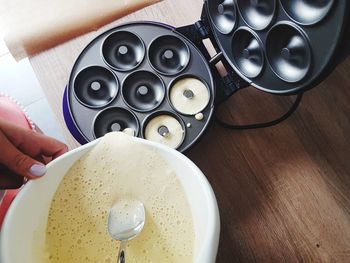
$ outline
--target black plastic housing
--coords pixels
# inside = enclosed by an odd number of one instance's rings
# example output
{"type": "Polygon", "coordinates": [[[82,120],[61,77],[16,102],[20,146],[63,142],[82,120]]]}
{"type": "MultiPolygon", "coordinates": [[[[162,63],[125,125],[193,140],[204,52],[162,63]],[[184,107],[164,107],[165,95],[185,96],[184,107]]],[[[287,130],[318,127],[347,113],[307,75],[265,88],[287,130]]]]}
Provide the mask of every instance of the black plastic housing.
{"type": "MultiPolygon", "coordinates": [[[[210,122],[215,106],[228,98],[236,91],[250,85],[259,89],[273,94],[286,95],[301,93],[314,87],[325,79],[339,63],[350,54],[350,2],[345,0],[323,1],[324,5],[322,10],[316,9],[314,21],[304,17],[292,17],[288,8],[293,8],[293,1],[273,0],[245,1],[227,0],[205,0],[200,20],[191,25],[175,28],[164,24],[152,22],[135,22],[118,26],[96,37],[82,52],[74,64],[64,97],[64,115],[68,127],[79,142],[84,143],[95,139],[110,131],[132,127],[136,132],[136,136],[142,137],[145,126],[152,117],[167,114],[174,116],[183,124],[185,136],[183,142],[177,149],[182,152],[190,148],[204,133],[210,122]],[[204,119],[199,121],[192,115],[181,114],[170,104],[169,93],[172,83],[184,77],[194,77],[203,82],[208,89],[210,96],[209,103],[203,111],[204,119]],[[88,83],[93,91],[87,93],[78,91],[75,84],[79,81],[86,86],[84,73],[89,70],[96,71],[102,81],[107,78],[106,84],[88,83]],[[214,57],[210,56],[203,42],[209,38],[217,53],[214,57]],[[102,87],[105,93],[90,104],[85,100],[102,87]],[[221,61],[227,72],[226,76],[221,77],[215,65],[221,61]],[[254,17],[248,17],[252,12],[264,19],[264,23],[253,21],[254,17]],[[292,6],[287,6],[286,1],[292,6]]],[[[305,5],[313,5],[313,1],[298,1],[305,5]]]]}

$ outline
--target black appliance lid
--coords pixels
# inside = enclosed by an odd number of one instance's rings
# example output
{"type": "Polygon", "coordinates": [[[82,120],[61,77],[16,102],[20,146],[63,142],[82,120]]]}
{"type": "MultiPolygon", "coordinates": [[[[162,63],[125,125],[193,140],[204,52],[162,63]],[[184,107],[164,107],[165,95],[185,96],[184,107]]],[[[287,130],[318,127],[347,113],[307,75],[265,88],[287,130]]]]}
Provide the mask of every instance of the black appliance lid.
{"type": "Polygon", "coordinates": [[[349,30],[349,1],[344,0],[204,0],[204,14],[205,12],[213,35],[224,57],[237,74],[245,81],[257,88],[274,94],[291,94],[301,92],[313,87],[323,80],[327,75],[337,64],[339,57],[345,56],[344,42],[350,43],[346,34],[349,30]]]}

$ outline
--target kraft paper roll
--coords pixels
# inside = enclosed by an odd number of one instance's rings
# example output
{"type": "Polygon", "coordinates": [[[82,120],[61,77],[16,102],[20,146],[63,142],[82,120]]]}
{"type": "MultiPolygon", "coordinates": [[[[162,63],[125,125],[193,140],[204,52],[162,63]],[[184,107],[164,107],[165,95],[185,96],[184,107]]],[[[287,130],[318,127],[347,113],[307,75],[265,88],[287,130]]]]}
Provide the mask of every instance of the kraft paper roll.
{"type": "Polygon", "coordinates": [[[78,36],[95,30],[104,25],[133,12],[162,0],[0,0],[0,21],[1,29],[6,32],[4,39],[9,50],[16,60],[36,54],[78,36]]]}

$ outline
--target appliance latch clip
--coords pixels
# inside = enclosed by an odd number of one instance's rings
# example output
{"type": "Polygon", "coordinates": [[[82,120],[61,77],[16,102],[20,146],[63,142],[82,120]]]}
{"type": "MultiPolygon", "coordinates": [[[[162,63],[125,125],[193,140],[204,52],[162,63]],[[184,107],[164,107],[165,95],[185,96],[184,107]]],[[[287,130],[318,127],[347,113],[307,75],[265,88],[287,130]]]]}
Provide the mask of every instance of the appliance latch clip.
{"type": "Polygon", "coordinates": [[[194,24],[197,31],[202,39],[205,39],[209,37],[209,32],[208,25],[207,25],[201,20],[198,21],[194,23],[196,24],[194,24]]]}

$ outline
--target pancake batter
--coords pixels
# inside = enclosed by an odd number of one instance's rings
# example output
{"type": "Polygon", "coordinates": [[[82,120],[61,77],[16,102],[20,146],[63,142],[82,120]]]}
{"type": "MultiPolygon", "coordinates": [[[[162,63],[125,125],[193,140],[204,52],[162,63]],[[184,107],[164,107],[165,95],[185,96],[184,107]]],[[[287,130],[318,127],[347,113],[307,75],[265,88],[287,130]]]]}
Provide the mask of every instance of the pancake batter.
{"type": "Polygon", "coordinates": [[[181,113],[190,115],[194,115],[203,110],[207,106],[209,102],[210,96],[208,89],[204,83],[196,78],[188,77],[189,78],[184,78],[177,81],[172,85],[170,92],[170,100],[173,106],[177,111],[181,113]]]}
{"type": "Polygon", "coordinates": [[[185,133],[182,126],[179,121],[175,118],[169,115],[159,115],[148,122],[145,129],[145,139],[163,144],[175,149],[179,147],[183,140],[185,133]]]}
{"type": "Polygon", "coordinates": [[[201,121],[205,118],[204,117],[203,113],[198,113],[195,115],[195,119],[199,121],[201,121]]]}
{"type": "Polygon", "coordinates": [[[133,138],[136,134],[136,131],[132,128],[127,128],[123,130],[123,133],[130,135],[128,136],[133,136],[133,138]]]}
{"type": "Polygon", "coordinates": [[[127,263],[142,262],[177,262],[181,263],[193,262],[194,232],[191,211],[183,189],[175,173],[166,161],[153,149],[133,141],[131,137],[120,132],[106,134],[101,140],[90,152],[75,163],[63,179],[56,192],[50,209],[46,234],[46,258],[34,262],[67,263],[108,263],[117,262],[117,254],[119,243],[110,237],[107,230],[107,219],[110,208],[119,200],[127,198],[140,200],[144,204],[146,213],[146,223],[140,235],[127,243],[127,263]]]}

